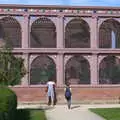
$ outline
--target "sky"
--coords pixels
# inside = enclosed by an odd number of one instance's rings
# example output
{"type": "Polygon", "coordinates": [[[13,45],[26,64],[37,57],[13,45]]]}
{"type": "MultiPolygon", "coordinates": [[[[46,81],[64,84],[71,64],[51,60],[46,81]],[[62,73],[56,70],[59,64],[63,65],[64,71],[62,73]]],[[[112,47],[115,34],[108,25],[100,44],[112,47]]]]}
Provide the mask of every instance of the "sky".
{"type": "Polygon", "coordinates": [[[120,7],[120,0],[0,0],[0,4],[18,4],[33,5],[67,5],[72,6],[70,5],[75,6],[109,6],[116,7],[120,7]]]}

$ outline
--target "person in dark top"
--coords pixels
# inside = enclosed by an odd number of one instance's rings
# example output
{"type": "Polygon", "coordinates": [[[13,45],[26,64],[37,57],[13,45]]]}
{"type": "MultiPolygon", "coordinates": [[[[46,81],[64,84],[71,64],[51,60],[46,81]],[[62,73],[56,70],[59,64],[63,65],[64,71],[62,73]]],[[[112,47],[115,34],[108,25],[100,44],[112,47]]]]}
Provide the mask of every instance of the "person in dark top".
{"type": "Polygon", "coordinates": [[[72,94],[71,90],[70,83],[66,83],[65,92],[65,98],[67,101],[67,105],[69,110],[71,107],[71,100],[72,94]]]}

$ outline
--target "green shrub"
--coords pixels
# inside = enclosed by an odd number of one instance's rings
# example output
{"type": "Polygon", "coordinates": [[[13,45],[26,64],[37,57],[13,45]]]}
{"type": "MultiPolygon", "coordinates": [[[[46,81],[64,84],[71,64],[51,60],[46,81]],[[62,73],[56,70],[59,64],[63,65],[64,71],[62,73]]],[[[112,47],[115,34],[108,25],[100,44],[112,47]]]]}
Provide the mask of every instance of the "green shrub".
{"type": "Polygon", "coordinates": [[[6,47],[2,49],[0,49],[0,85],[6,85],[6,86],[10,85],[14,86],[12,85],[20,84],[21,82],[21,78],[26,74],[26,70],[24,64],[24,59],[20,57],[19,58],[14,56],[12,53],[11,49],[10,48],[6,48],[6,47]]]}
{"type": "Polygon", "coordinates": [[[16,111],[17,105],[17,97],[15,93],[10,89],[9,88],[4,86],[0,86],[0,120],[14,120],[15,118],[16,111]]]}

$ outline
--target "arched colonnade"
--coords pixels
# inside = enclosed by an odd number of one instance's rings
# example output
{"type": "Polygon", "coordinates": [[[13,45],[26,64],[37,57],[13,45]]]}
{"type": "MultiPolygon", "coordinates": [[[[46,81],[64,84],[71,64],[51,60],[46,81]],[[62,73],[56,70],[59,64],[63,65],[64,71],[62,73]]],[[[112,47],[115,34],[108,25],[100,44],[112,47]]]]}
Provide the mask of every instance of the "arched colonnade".
{"type": "Polygon", "coordinates": [[[71,80],[71,84],[79,85],[77,84],[119,84],[119,60],[120,56],[116,53],[117,54],[108,53],[102,54],[100,49],[119,49],[120,45],[119,35],[120,29],[120,20],[117,18],[99,18],[95,16],[91,17],[69,17],[59,16],[55,17],[37,16],[31,16],[26,15],[22,16],[6,16],[0,17],[0,44],[8,43],[10,45],[16,50],[18,49],[23,50],[22,54],[18,54],[25,59],[25,64],[27,71],[28,71],[26,75],[22,80],[22,85],[27,84],[25,85],[30,85],[45,84],[47,80],[51,77],[55,80],[58,86],[64,85],[67,80],[71,80]],[[23,51],[27,48],[26,52],[23,51]],[[96,49],[98,52],[94,52],[96,49]],[[112,71],[116,71],[115,73],[112,71]]]}

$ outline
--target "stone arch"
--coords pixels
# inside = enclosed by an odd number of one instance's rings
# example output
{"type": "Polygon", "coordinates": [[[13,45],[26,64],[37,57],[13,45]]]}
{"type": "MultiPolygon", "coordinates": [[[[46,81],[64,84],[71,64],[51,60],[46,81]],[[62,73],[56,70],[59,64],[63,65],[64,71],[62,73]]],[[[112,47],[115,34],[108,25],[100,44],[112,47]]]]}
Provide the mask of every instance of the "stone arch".
{"type": "Polygon", "coordinates": [[[90,46],[90,28],[88,23],[84,20],[79,18],[80,19],[76,18],[68,22],[65,28],[65,47],[68,48],[89,48],[90,46]]]}
{"type": "Polygon", "coordinates": [[[6,17],[1,17],[0,22],[0,27],[1,25],[0,30],[1,34],[0,35],[0,45],[1,43],[0,47],[1,46],[5,44],[7,44],[11,47],[18,48],[16,47],[21,47],[21,42],[22,36],[21,29],[21,25],[14,17],[8,16],[6,17]]]}
{"type": "Polygon", "coordinates": [[[104,57],[100,63],[99,66],[99,83],[102,84],[120,84],[120,78],[119,80],[120,76],[120,59],[118,57],[111,55],[107,55],[109,56],[104,57]]]}
{"type": "Polygon", "coordinates": [[[118,22],[120,22],[119,18],[115,18],[111,17],[112,18],[99,18],[98,21],[98,28],[100,28],[100,27],[103,23],[104,22],[108,20],[112,19],[118,22]]]}
{"type": "Polygon", "coordinates": [[[39,84],[47,84],[45,83],[49,80],[47,79],[51,79],[55,81],[56,83],[56,65],[53,59],[47,55],[40,55],[38,56],[33,60],[31,64],[30,75],[30,84],[36,84],[34,85],[39,84]]]}
{"type": "Polygon", "coordinates": [[[41,17],[37,19],[32,23],[31,27],[30,38],[30,47],[37,48],[55,48],[56,46],[56,27],[53,21],[50,19],[46,17],[41,17]]]}
{"type": "Polygon", "coordinates": [[[57,25],[56,21],[56,17],[52,17],[42,16],[38,17],[40,16],[36,17],[38,16],[30,16],[30,25],[31,27],[33,23],[37,20],[42,18],[46,18],[50,20],[51,20],[51,23],[52,21],[55,25],[56,26],[57,25]]]}
{"type": "Polygon", "coordinates": [[[90,84],[90,66],[88,60],[82,56],[78,55],[74,55],[76,56],[71,57],[67,62],[65,66],[65,82],[70,81],[72,85],[73,84],[90,84]]]}
{"type": "Polygon", "coordinates": [[[64,27],[66,27],[68,23],[75,19],[83,20],[84,21],[90,26],[90,18],[86,17],[81,17],[78,16],[74,17],[64,17],[64,27]]]}
{"type": "Polygon", "coordinates": [[[99,28],[99,48],[120,48],[120,39],[119,41],[120,37],[120,22],[117,21],[119,20],[113,19],[108,19],[104,21],[103,21],[99,28]]]}

